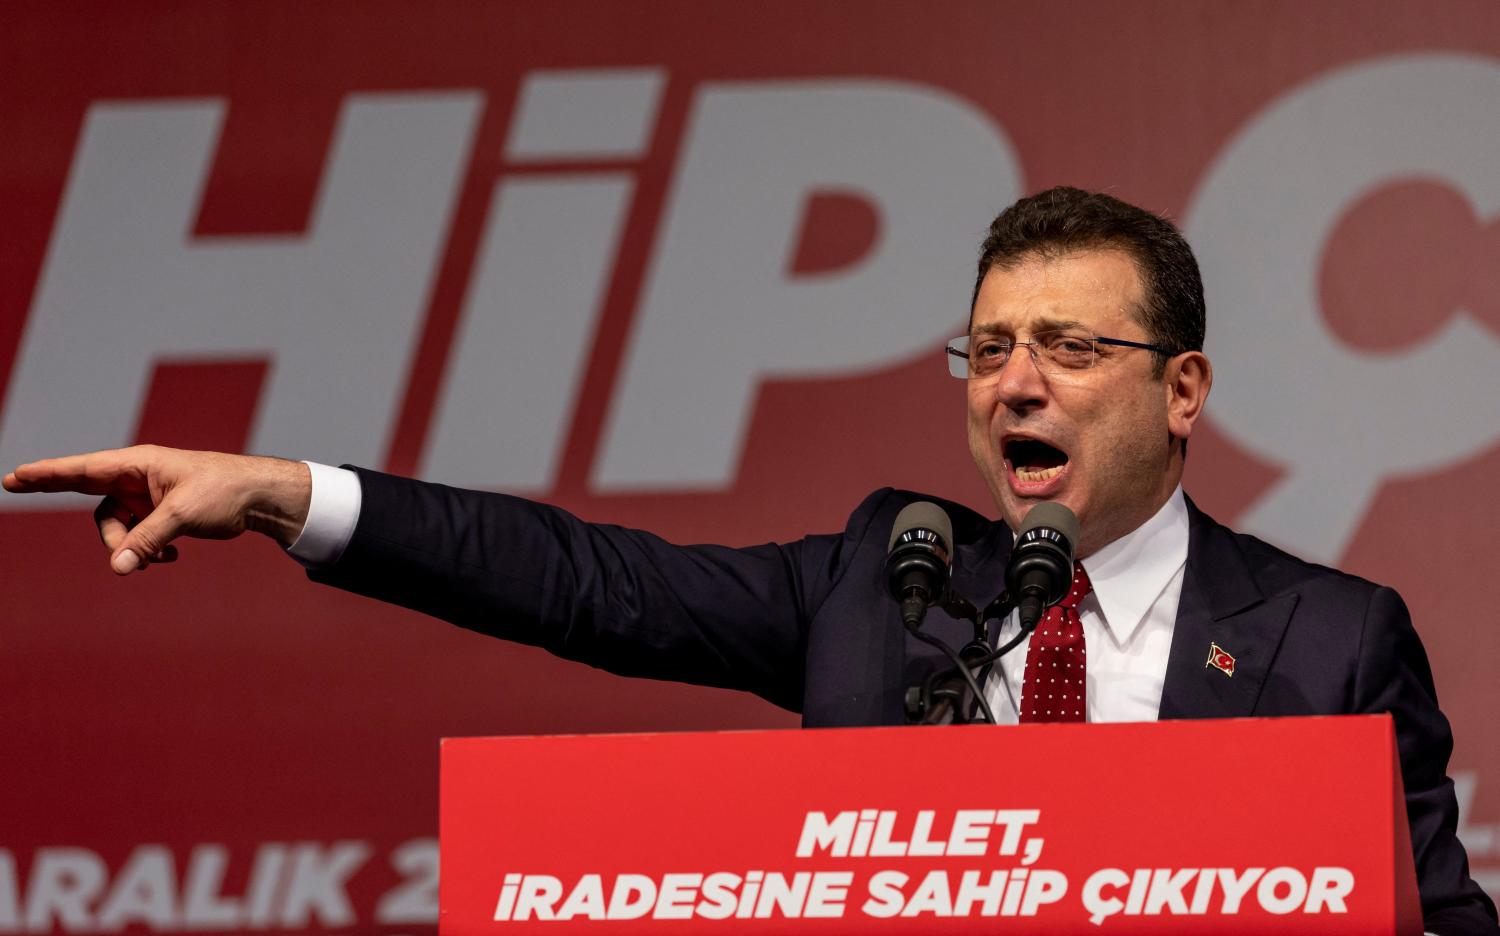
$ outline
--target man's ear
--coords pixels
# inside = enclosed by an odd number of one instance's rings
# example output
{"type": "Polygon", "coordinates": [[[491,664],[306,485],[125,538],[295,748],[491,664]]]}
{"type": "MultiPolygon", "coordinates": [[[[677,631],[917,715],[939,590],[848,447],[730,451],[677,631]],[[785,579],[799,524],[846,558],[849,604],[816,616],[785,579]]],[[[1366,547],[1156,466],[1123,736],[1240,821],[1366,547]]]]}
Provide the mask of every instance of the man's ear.
{"type": "Polygon", "coordinates": [[[1168,430],[1174,438],[1186,440],[1202,412],[1213,381],[1212,367],[1207,357],[1201,351],[1189,351],[1176,356],[1169,361],[1164,373],[1164,388],[1167,398],[1168,430]]]}

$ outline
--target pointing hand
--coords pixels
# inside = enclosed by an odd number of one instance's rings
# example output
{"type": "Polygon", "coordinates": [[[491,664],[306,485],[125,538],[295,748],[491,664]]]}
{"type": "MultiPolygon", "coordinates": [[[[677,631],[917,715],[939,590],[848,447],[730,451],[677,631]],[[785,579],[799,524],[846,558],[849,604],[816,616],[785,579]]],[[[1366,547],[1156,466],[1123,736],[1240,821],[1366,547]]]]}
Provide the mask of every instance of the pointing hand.
{"type": "Polygon", "coordinates": [[[286,546],[294,541],[304,525],[311,492],[311,475],[305,464],[280,459],[172,449],[151,444],[43,460],[19,466],[2,480],[5,490],[17,493],[70,491],[104,496],[94,514],[101,539],[110,551],[111,568],[121,576],[146,567],[152,562],[173,562],[177,556],[172,541],[181,536],[226,540],[248,530],[264,533],[286,546]]]}

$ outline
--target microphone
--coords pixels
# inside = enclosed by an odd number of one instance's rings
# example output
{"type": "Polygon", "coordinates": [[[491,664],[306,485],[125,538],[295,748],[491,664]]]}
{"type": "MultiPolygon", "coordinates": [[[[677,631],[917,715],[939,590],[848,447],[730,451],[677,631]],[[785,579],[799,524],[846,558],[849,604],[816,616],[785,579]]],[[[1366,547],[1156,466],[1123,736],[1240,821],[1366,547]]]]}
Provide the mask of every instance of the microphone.
{"type": "Polygon", "coordinates": [[[1067,593],[1073,579],[1074,545],[1079,535],[1079,521],[1069,508],[1055,502],[1042,502],[1032,508],[1021,525],[1006,571],[1006,588],[1019,609],[1020,634],[1026,634],[1036,627],[1046,609],[1060,601],[1067,593]]]}
{"type": "MultiPolygon", "coordinates": [[[[979,612],[958,594],[950,594],[949,582],[951,570],[953,533],[950,519],[940,507],[929,502],[915,502],[902,509],[893,523],[885,569],[888,591],[899,602],[903,624],[913,637],[938,649],[949,659],[989,722],[994,725],[994,716],[973,673],[963,657],[939,638],[921,631],[920,626],[928,607],[941,604],[951,612],[976,620],[979,612]]],[[[933,706],[929,683],[908,694],[909,711],[915,702],[916,714],[936,718],[961,713],[968,707],[962,700],[962,690],[944,690],[947,706],[933,706]]],[[[976,633],[981,624],[975,620],[976,633]]]]}
{"type": "Polygon", "coordinates": [[[935,504],[923,501],[910,504],[901,510],[893,523],[885,569],[887,585],[891,595],[900,603],[903,623],[910,630],[919,626],[927,608],[943,602],[947,596],[951,561],[952,524],[944,511],[935,504]]]}

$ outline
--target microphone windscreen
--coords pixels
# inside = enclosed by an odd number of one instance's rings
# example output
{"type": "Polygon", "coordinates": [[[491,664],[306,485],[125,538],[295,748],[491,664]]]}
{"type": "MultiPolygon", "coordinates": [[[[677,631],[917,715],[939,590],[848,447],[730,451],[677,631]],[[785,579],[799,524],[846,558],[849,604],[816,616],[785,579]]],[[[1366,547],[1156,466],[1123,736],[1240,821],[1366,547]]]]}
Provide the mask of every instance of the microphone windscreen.
{"type": "Polygon", "coordinates": [[[1055,530],[1063,535],[1071,546],[1078,542],[1080,528],[1076,515],[1067,507],[1058,503],[1047,501],[1038,504],[1029,511],[1017,533],[1019,537],[1032,529],[1045,528],[1055,530]]]}
{"type": "Polygon", "coordinates": [[[952,542],[952,527],[950,519],[941,508],[930,502],[921,501],[910,504],[899,512],[893,524],[888,547],[888,552],[895,547],[899,539],[905,534],[915,529],[926,529],[938,534],[942,541],[944,550],[950,550],[952,542]]]}

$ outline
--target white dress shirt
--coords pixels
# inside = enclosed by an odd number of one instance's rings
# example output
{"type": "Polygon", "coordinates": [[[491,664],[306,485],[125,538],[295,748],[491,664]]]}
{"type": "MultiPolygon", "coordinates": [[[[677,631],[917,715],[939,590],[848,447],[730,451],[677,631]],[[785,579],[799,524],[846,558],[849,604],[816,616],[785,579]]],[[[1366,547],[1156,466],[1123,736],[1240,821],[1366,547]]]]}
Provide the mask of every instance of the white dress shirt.
{"type": "MultiPolygon", "coordinates": [[[[1184,495],[1179,486],[1159,511],[1138,528],[1081,561],[1094,589],[1078,606],[1087,650],[1087,722],[1153,721],[1157,720],[1188,552],[1189,524],[1184,495]]],[[[998,724],[1017,724],[1030,636],[995,665],[983,689],[998,724]]],[[[1019,631],[1018,612],[1012,612],[1000,629],[997,646],[1010,640],[1019,631]]]]}
{"type": "MultiPolygon", "coordinates": [[[[1082,561],[1094,588],[1079,606],[1087,653],[1087,720],[1091,722],[1152,721],[1157,719],[1188,549],[1188,514],[1180,486],[1157,513],[1140,527],[1082,561]]],[[[287,552],[306,566],[333,564],[339,558],[353,534],[363,501],[358,475],[351,471],[306,461],[312,474],[312,491],[305,527],[287,552]]],[[[994,666],[984,689],[998,723],[1017,723],[1029,637],[994,666]]],[[[1018,630],[1017,614],[1013,612],[1000,629],[999,642],[1007,642],[1018,630]]]]}
{"type": "Polygon", "coordinates": [[[287,548],[287,552],[305,566],[318,566],[332,564],[341,556],[355,530],[362,504],[362,490],[357,474],[353,471],[305,461],[311,472],[311,496],[304,526],[297,539],[287,548]]]}

